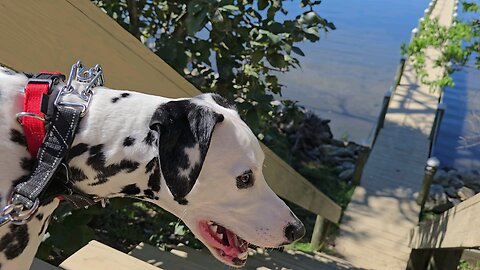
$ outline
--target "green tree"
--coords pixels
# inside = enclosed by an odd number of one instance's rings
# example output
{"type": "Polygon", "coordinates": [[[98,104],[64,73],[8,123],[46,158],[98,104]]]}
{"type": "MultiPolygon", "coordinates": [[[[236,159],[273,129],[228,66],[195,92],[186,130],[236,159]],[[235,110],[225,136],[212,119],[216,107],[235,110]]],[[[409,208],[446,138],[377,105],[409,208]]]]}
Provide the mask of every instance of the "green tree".
{"type": "Polygon", "coordinates": [[[430,85],[432,89],[442,89],[446,86],[452,87],[454,84],[451,74],[465,65],[472,65],[480,70],[480,23],[479,19],[480,11],[480,6],[478,1],[462,1],[461,7],[467,19],[463,20],[459,20],[454,18],[453,26],[447,27],[440,25],[437,19],[426,17],[420,24],[418,33],[406,49],[407,54],[411,56],[414,66],[419,77],[424,84],[430,85]],[[428,74],[425,68],[427,60],[425,54],[425,50],[431,47],[440,50],[442,54],[432,60],[435,66],[445,67],[446,71],[440,78],[429,78],[428,74]]]}
{"type": "Polygon", "coordinates": [[[291,110],[279,110],[279,103],[272,102],[275,95],[281,95],[282,85],[278,82],[277,74],[299,67],[300,63],[297,57],[305,55],[297,44],[307,40],[316,43],[320,38],[321,32],[336,29],[333,24],[320,16],[314,9],[321,1],[300,0],[296,1],[270,0],[192,0],[188,1],[154,0],[122,0],[118,1],[106,0],[93,0],[93,2],[152,50],[165,61],[203,92],[216,92],[236,103],[240,113],[261,140],[275,127],[276,122],[287,111],[293,113],[289,117],[294,117],[297,112],[295,102],[285,101],[282,108],[295,108],[291,110]],[[298,5],[297,14],[291,14],[286,5],[298,5]]]}

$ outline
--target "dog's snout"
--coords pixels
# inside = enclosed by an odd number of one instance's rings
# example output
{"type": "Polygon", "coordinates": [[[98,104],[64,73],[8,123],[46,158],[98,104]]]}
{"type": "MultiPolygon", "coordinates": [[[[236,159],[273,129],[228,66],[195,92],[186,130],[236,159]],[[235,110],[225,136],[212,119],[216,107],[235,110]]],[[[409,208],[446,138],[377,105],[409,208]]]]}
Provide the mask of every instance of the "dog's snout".
{"type": "Polygon", "coordinates": [[[285,236],[290,243],[291,243],[302,238],[305,234],[305,228],[302,222],[298,221],[296,223],[290,224],[285,227],[285,236]]]}

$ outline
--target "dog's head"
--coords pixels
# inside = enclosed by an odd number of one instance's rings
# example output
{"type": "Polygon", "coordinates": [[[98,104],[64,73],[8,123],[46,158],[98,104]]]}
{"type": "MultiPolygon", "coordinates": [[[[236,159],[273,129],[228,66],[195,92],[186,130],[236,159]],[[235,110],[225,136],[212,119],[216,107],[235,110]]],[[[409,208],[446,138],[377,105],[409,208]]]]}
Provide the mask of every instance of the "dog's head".
{"type": "Polygon", "coordinates": [[[262,172],[264,154],[257,139],[249,128],[240,118],[234,107],[229,105],[219,95],[205,94],[194,98],[168,102],[158,108],[150,122],[150,128],[158,132],[159,138],[159,158],[162,176],[165,181],[172,200],[168,205],[161,205],[182,219],[191,230],[208,248],[215,257],[226,264],[238,267],[244,265],[248,254],[247,249],[248,243],[264,247],[276,247],[290,243],[302,237],[305,231],[304,226],[285,204],[268,186],[262,172]]]}

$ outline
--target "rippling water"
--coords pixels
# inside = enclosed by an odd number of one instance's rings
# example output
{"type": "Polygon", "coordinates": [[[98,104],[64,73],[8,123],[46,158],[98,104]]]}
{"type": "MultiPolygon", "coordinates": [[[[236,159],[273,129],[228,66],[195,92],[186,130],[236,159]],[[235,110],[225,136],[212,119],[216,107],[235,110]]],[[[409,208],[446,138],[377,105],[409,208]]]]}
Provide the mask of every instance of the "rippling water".
{"type": "MultiPolygon", "coordinates": [[[[300,104],[315,111],[322,117],[332,120],[331,127],[336,138],[346,138],[361,143],[365,142],[370,136],[379,113],[383,95],[392,84],[396,68],[400,58],[400,47],[403,42],[408,42],[412,28],[417,27],[418,21],[429,2],[424,0],[367,0],[363,1],[353,0],[325,0],[320,6],[318,10],[321,15],[336,24],[337,30],[330,32],[317,44],[306,43],[301,46],[307,56],[300,59],[303,68],[290,72],[282,77],[283,82],[287,87],[283,93],[286,98],[298,100],[300,104]]],[[[461,169],[480,168],[480,71],[472,68],[466,68],[454,74],[455,85],[454,89],[446,89],[444,100],[447,107],[436,145],[434,155],[439,157],[443,166],[454,166],[461,169]]],[[[292,5],[289,9],[296,8],[292,5]]]]}
{"type": "Polygon", "coordinates": [[[377,118],[384,93],[392,84],[396,68],[400,58],[400,47],[403,42],[408,42],[412,28],[416,27],[419,19],[428,5],[428,1],[422,0],[342,0],[326,0],[318,7],[318,12],[337,26],[337,30],[328,33],[316,44],[306,43],[301,46],[307,57],[300,58],[302,69],[290,72],[282,77],[282,81],[287,87],[283,92],[286,98],[297,100],[303,105],[315,111],[322,117],[332,120],[331,127],[336,138],[347,137],[352,140],[361,143],[367,139],[377,118]]]}

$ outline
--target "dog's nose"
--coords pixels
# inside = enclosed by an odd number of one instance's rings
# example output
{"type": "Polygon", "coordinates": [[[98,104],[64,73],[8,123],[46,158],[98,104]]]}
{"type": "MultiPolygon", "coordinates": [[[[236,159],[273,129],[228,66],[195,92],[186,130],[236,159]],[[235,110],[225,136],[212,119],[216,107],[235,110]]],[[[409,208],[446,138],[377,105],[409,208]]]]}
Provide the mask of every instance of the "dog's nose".
{"type": "Polygon", "coordinates": [[[302,222],[298,221],[285,227],[285,236],[289,241],[291,243],[301,238],[305,235],[305,228],[302,222]]]}

